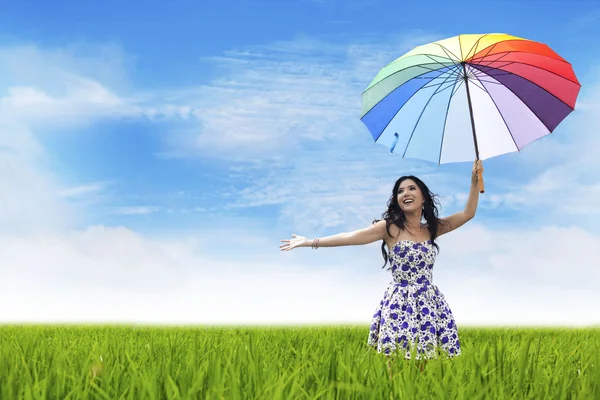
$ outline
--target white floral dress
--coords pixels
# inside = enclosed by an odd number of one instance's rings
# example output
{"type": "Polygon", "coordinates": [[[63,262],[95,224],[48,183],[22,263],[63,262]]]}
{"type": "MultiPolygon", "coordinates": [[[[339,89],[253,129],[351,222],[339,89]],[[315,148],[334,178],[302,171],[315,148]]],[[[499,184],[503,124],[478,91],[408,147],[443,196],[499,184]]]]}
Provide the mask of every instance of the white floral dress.
{"type": "Polygon", "coordinates": [[[416,358],[436,358],[440,349],[451,357],[460,355],[461,351],[457,327],[452,313],[442,293],[432,282],[432,275],[436,254],[431,241],[419,242],[403,240],[395,244],[389,255],[393,280],[387,288],[380,303],[373,316],[368,339],[368,345],[387,355],[399,350],[403,352],[405,358],[411,359],[411,348],[417,351],[416,358]]]}

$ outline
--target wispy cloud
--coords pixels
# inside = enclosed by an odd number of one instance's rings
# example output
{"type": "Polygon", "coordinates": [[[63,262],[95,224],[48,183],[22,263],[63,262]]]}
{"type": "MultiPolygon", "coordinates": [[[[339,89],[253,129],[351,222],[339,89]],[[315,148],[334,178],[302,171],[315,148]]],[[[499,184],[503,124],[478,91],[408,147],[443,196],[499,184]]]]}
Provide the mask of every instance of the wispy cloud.
{"type": "Polygon", "coordinates": [[[204,213],[217,210],[219,208],[208,209],[204,207],[168,207],[144,205],[140,205],[138,206],[119,206],[110,208],[110,212],[117,215],[136,216],[140,216],[159,213],[164,214],[187,214],[204,213]]]}
{"type": "Polygon", "coordinates": [[[154,213],[160,210],[160,208],[151,206],[131,206],[127,207],[117,207],[113,209],[113,213],[124,215],[145,215],[154,213]]]}
{"type": "Polygon", "coordinates": [[[130,81],[129,75],[133,69],[133,61],[117,46],[95,45],[85,45],[55,48],[42,48],[32,45],[0,46],[0,74],[3,78],[0,82],[0,112],[31,127],[46,129],[51,124],[63,127],[70,127],[95,121],[101,118],[145,118],[153,121],[170,120],[186,120],[194,117],[200,110],[185,104],[177,104],[171,101],[171,92],[167,91],[136,87],[130,81]]]}
{"type": "MultiPolygon", "coordinates": [[[[338,44],[302,37],[297,40],[226,52],[223,56],[209,59],[223,74],[208,85],[180,93],[179,102],[204,111],[195,115],[202,125],[194,130],[185,130],[171,142],[173,155],[198,155],[228,159],[233,173],[239,175],[240,184],[232,188],[236,195],[225,198],[225,207],[249,207],[272,206],[279,207],[281,219],[299,228],[312,229],[316,227],[354,227],[381,215],[394,181],[402,174],[415,173],[425,174],[432,185],[450,182],[452,178],[436,176],[436,167],[416,161],[402,161],[398,155],[391,156],[383,146],[374,144],[369,133],[360,121],[360,94],[380,68],[414,46],[438,37],[428,33],[412,32],[383,43],[379,40],[338,44]],[[255,160],[253,172],[245,172],[237,166],[255,160]],[[197,98],[208,99],[200,108],[197,98]]],[[[460,180],[468,186],[468,174],[460,180]]]]}
{"type": "MultiPolygon", "coordinates": [[[[0,190],[0,220],[3,230],[24,231],[66,228],[92,209],[99,210],[98,203],[108,199],[118,201],[106,189],[112,182],[85,182],[85,177],[77,177],[84,182],[64,181],[50,170],[51,160],[37,135],[77,129],[103,119],[144,118],[153,119],[157,118],[180,119],[183,107],[175,107],[163,100],[161,92],[134,87],[129,81],[130,59],[116,46],[85,45],[60,48],[43,48],[31,45],[0,46],[0,147],[0,174],[4,180],[0,190]]],[[[140,213],[143,209],[122,209],[126,213],[140,213]]]]}
{"type": "Polygon", "coordinates": [[[18,234],[34,231],[59,230],[65,228],[70,223],[73,216],[68,207],[59,194],[60,183],[55,175],[49,171],[47,156],[43,147],[29,128],[20,123],[2,118],[0,124],[0,176],[0,232],[11,232],[18,234]]]}
{"type": "Polygon", "coordinates": [[[571,32],[575,32],[580,33],[580,32],[589,30],[591,28],[596,27],[600,20],[600,10],[596,9],[596,10],[589,11],[576,17],[566,21],[566,26],[571,32]]]}
{"type": "Polygon", "coordinates": [[[69,198],[79,198],[87,196],[98,193],[105,189],[112,182],[95,182],[87,184],[71,187],[64,189],[59,192],[62,197],[69,198]]]}
{"type": "Polygon", "coordinates": [[[275,157],[288,154],[298,148],[304,148],[330,142],[350,142],[368,139],[369,135],[359,122],[361,92],[381,67],[409,49],[414,41],[429,38],[426,34],[417,33],[391,39],[386,45],[376,40],[343,45],[302,37],[292,41],[229,51],[220,56],[207,59],[222,75],[205,86],[170,94],[172,104],[188,107],[200,124],[182,128],[171,142],[173,155],[200,154],[204,156],[239,157],[275,157]]]}
{"type": "Polygon", "coordinates": [[[0,83],[0,109],[2,113],[30,126],[35,123],[39,124],[58,123],[77,124],[96,117],[139,115],[140,111],[133,101],[118,93],[119,89],[126,87],[125,69],[125,56],[115,48],[103,46],[93,46],[93,51],[86,47],[74,47],[70,49],[43,49],[30,45],[0,47],[0,73],[4,78],[0,83]]]}
{"type": "Polygon", "coordinates": [[[51,169],[51,159],[37,136],[51,127],[72,127],[91,121],[100,116],[124,115],[122,111],[130,107],[110,86],[124,85],[122,64],[123,56],[116,49],[107,47],[95,47],[92,52],[87,48],[59,49],[49,50],[30,45],[0,47],[0,149],[0,173],[3,183],[0,189],[0,230],[18,233],[61,230],[70,227],[76,221],[78,210],[70,203],[84,201],[100,193],[106,183],[97,182],[68,187],[51,169]]]}

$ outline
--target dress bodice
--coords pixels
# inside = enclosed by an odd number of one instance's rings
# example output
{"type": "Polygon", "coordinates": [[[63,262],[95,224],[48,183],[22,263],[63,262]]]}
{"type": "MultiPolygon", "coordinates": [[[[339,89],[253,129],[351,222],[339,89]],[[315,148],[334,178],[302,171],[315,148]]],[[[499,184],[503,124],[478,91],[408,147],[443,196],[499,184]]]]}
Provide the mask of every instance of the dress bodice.
{"type": "Polygon", "coordinates": [[[393,246],[389,255],[389,261],[391,265],[391,270],[394,281],[402,287],[411,285],[426,286],[431,284],[432,280],[433,267],[436,256],[431,240],[421,242],[417,242],[409,240],[401,240],[393,246]]]}

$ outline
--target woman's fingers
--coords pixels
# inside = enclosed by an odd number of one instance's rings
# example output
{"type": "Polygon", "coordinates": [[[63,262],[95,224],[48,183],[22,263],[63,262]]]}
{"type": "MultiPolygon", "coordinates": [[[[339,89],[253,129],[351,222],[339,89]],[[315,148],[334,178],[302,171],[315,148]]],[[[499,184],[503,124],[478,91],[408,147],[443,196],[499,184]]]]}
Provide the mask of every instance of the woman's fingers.
{"type": "Polygon", "coordinates": [[[288,239],[282,240],[279,242],[284,243],[279,246],[282,251],[288,251],[296,247],[295,246],[296,243],[297,245],[297,241],[298,235],[296,234],[292,234],[293,239],[288,239]],[[291,242],[295,242],[295,245],[294,243],[291,242]]]}

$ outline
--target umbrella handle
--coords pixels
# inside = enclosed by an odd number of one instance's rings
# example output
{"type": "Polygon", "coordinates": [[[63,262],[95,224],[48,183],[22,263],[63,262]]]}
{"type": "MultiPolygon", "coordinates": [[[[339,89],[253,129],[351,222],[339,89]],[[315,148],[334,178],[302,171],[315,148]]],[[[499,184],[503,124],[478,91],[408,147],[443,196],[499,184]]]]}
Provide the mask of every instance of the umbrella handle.
{"type": "Polygon", "coordinates": [[[485,191],[484,186],[483,173],[480,169],[478,172],[477,170],[478,180],[478,184],[480,193],[484,193],[485,191]]]}

